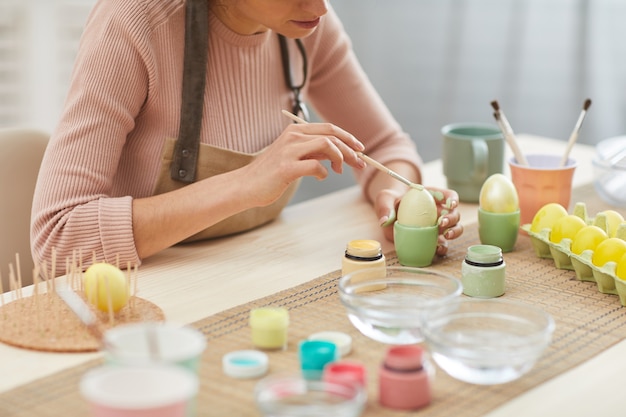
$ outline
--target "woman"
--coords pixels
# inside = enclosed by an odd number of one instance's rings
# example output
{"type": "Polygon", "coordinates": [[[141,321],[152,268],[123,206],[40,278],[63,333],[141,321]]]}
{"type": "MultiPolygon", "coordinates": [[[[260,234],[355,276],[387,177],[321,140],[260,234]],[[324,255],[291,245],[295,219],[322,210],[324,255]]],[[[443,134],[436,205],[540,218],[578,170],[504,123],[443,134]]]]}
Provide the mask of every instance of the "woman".
{"type": "MultiPolygon", "coordinates": [[[[195,21],[199,13],[186,19],[184,0],[98,0],[87,22],[78,53],[66,105],[43,160],[34,199],[31,238],[35,262],[51,261],[54,252],[62,260],[79,249],[87,261],[93,256],[102,261],[139,264],[141,260],[237,215],[287,200],[301,176],[312,176],[322,180],[329,174],[321,161],[329,161],[332,170],[341,174],[344,163],[353,169],[367,199],[372,202],[378,221],[383,224],[406,191],[405,185],[366,165],[356,154],[361,150],[414,182],[421,182],[420,159],[410,138],[402,131],[372,87],[353,54],[349,39],[326,0],[192,0],[208,7],[208,45],[208,58],[201,116],[200,142],[217,152],[216,162],[250,156],[247,162],[172,191],[159,192],[162,155],[167,159],[167,138],[177,138],[181,126],[181,91],[185,43],[185,25],[195,21]],[[281,109],[301,110],[300,98],[305,99],[327,123],[295,124],[281,114],[281,109]],[[295,39],[300,39],[306,55],[300,55],[295,39]],[[277,33],[288,39],[281,48],[277,33]]],[[[462,234],[454,191],[440,190],[448,203],[441,227],[439,255],[446,254],[446,241],[462,234]]],[[[392,240],[392,229],[386,226],[385,235],[392,240]]]]}

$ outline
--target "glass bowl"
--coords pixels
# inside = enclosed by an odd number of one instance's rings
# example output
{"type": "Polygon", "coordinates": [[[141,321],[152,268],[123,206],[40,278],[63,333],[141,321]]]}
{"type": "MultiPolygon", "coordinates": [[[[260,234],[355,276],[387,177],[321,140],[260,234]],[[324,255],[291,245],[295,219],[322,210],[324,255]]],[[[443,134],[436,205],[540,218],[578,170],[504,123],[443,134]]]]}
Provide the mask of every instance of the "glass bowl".
{"type": "Polygon", "coordinates": [[[364,335],[382,343],[398,345],[419,343],[423,341],[421,317],[425,311],[446,309],[448,304],[462,293],[462,285],[460,280],[452,276],[431,270],[411,267],[387,267],[385,275],[373,278],[371,272],[366,269],[355,271],[340,278],[338,286],[340,298],[347,311],[348,317],[352,324],[364,335]]]}
{"type": "Polygon", "coordinates": [[[626,136],[618,136],[601,141],[596,146],[596,154],[592,162],[594,179],[593,180],[594,187],[599,196],[606,202],[617,207],[626,207],[626,136]]]}
{"type": "Polygon", "coordinates": [[[262,415],[268,417],[357,417],[361,415],[365,407],[367,396],[363,387],[357,384],[345,384],[319,380],[307,380],[300,376],[294,375],[283,375],[277,374],[265,378],[258,382],[254,390],[255,402],[262,415]]]}
{"type": "Polygon", "coordinates": [[[435,310],[424,313],[423,330],[426,343],[435,362],[451,376],[465,382],[482,385],[500,384],[516,380],[530,370],[550,343],[555,326],[553,319],[549,314],[533,306],[508,300],[498,299],[481,300],[461,298],[453,302],[448,310],[435,310]]]}

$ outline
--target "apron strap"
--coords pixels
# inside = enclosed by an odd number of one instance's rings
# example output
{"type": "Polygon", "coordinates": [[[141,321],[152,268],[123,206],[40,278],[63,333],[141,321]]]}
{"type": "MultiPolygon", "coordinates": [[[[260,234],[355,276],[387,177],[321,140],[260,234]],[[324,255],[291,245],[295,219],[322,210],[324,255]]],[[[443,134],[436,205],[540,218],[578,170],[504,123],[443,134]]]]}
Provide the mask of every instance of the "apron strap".
{"type": "Polygon", "coordinates": [[[173,159],[170,169],[170,175],[173,180],[189,183],[194,182],[196,177],[196,168],[199,149],[199,139],[201,130],[206,74],[206,70],[208,51],[208,0],[186,0],[184,60],[182,90],[182,100],[179,133],[174,152],[173,159]]]}

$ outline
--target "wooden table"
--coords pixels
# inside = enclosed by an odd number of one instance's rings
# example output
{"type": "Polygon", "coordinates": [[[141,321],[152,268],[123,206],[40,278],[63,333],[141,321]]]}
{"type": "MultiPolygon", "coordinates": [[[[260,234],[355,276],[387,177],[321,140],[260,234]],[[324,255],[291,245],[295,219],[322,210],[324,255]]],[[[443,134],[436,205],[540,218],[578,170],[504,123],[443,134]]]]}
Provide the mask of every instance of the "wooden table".
{"type": "MultiPolygon", "coordinates": [[[[288,207],[277,221],[263,228],[229,238],[173,247],[147,260],[139,269],[139,295],[159,305],[169,321],[189,323],[227,309],[308,281],[340,268],[345,244],[351,239],[368,238],[380,240],[385,251],[393,251],[393,245],[384,239],[373,212],[355,186],[288,207]]],[[[621,394],[626,381],[626,340],[578,367],[531,390],[490,413],[489,416],[540,416],[567,415],[571,417],[592,415],[619,415],[622,409],[621,394]]],[[[37,379],[96,358],[100,354],[58,354],[27,351],[0,344],[0,393],[37,379]]],[[[591,182],[593,147],[577,144],[571,154],[579,162],[574,178],[575,187],[591,182]]],[[[520,134],[520,144],[527,153],[540,152],[563,153],[565,142],[520,134]]],[[[428,163],[425,169],[425,184],[445,187],[441,161],[428,163]]],[[[476,204],[461,204],[462,223],[469,224],[476,221],[476,204]]]]}

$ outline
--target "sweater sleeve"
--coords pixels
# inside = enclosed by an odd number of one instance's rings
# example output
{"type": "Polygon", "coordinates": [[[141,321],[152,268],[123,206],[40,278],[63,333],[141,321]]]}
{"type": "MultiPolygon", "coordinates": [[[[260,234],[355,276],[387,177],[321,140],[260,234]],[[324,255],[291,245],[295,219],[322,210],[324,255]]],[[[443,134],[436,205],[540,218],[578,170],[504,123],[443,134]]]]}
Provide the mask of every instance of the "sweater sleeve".
{"type": "Polygon", "coordinates": [[[53,253],[56,253],[57,274],[65,273],[65,260],[80,252],[86,261],[94,256],[100,261],[140,264],[133,240],[132,217],[132,198],[128,196],[112,196],[112,185],[123,148],[147,96],[149,73],[148,44],[149,26],[139,1],[111,0],[98,2],[90,15],[81,41],[64,110],[59,124],[53,133],[41,166],[33,201],[31,232],[32,252],[35,262],[51,264],[53,253]]]}
{"type": "MultiPolygon", "coordinates": [[[[416,146],[408,134],[404,132],[374,88],[355,56],[350,40],[334,11],[330,8],[320,35],[311,40],[308,46],[311,55],[310,82],[308,90],[308,98],[320,117],[339,126],[353,134],[365,144],[365,153],[384,164],[394,161],[406,161],[421,170],[422,161],[417,152],[416,146]]],[[[376,170],[370,167],[355,172],[357,180],[365,191],[376,170]]]]}

